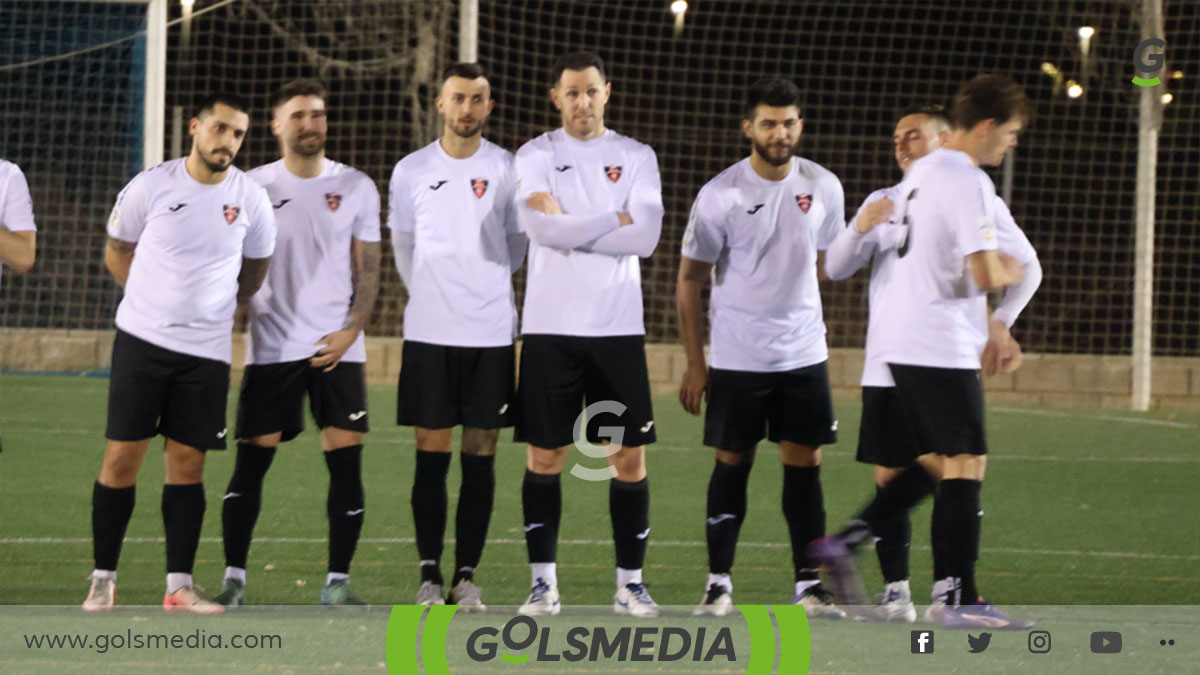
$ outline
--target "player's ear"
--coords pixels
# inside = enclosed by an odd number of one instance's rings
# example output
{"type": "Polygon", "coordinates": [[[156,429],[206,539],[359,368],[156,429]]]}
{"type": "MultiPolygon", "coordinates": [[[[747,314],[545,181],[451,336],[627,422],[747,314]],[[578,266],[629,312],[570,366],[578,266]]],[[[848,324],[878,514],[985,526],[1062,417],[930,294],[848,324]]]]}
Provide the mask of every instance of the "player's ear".
{"type": "Polygon", "coordinates": [[[804,123],[804,118],[800,118],[798,121],[797,135],[799,136],[803,133],[804,123]]]}
{"type": "Polygon", "coordinates": [[[495,105],[495,100],[489,97],[488,102],[488,107],[487,111],[489,115],[491,114],[494,109],[495,105]]]}
{"type": "Polygon", "coordinates": [[[439,95],[435,100],[436,109],[439,114],[445,115],[444,106],[444,101],[443,97],[439,95]]]}
{"type": "Polygon", "coordinates": [[[558,91],[556,87],[550,87],[549,92],[550,98],[553,104],[558,110],[562,111],[562,104],[559,99],[559,95],[558,91]]]}
{"type": "Polygon", "coordinates": [[[741,125],[742,131],[746,138],[753,140],[751,133],[753,122],[749,119],[743,119],[741,125]]]}
{"type": "Polygon", "coordinates": [[[605,99],[607,100],[611,95],[611,89],[612,85],[611,81],[605,83],[605,99]]]}
{"type": "Polygon", "coordinates": [[[189,134],[195,137],[202,123],[200,119],[196,117],[192,117],[189,122],[189,134]]]}

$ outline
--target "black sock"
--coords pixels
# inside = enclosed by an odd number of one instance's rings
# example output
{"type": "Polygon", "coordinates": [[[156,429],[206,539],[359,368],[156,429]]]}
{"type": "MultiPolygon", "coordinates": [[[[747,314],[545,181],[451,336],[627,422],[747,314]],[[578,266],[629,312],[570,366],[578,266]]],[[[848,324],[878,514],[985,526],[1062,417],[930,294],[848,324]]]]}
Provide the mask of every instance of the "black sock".
{"type": "Polygon", "coordinates": [[[451,586],[464,579],[471,580],[480,561],[486,538],[493,507],[495,482],[494,471],[494,455],[481,455],[462,453],[460,457],[462,480],[456,514],[456,533],[455,570],[451,586]]]}
{"type": "Polygon", "coordinates": [[[747,508],[747,485],[752,463],[747,460],[735,466],[717,460],[708,485],[706,537],[709,561],[709,571],[713,574],[729,574],[733,563],[740,529],[745,517],[747,508]]]}
{"type": "Polygon", "coordinates": [[[557,542],[562,509],[562,498],[560,474],[538,474],[527,470],[524,477],[522,493],[526,543],[530,563],[556,562],[557,542]]]}
{"type": "MultiPolygon", "coordinates": [[[[874,535],[880,538],[875,545],[882,575],[886,583],[901,581],[909,579],[909,551],[911,536],[911,521],[909,511],[905,509],[895,511],[888,517],[881,519],[874,528],[874,535]]],[[[885,488],[877,487],[877,494],[885,488]]]]}
{"type": "Polygon", "coordinates": [[[168,573],[192,573],[201,532],[206,505],[206,499],[202,483],[180,485],[164,484],[161,507],[165,531],[168,573]]]}
{"type": "Polygon", "coordinates": [[[942,531],[945,553],[945,569],[947,576],[953,579],[954,587],[948,602],[952,606],[974,604],[978,597],[974,574],[980,527],[980,481],[966,479],[942,480],[939,497],[940,507],[944,509],[942,531]]]}
{"type": "Polygon", "coordinates": [[[275,456],[276,448],[259,446],[246,442],[238,442],[235,467],[222,502],[223,537],[226,565],[245,569],[253,531],[261,509],[261,497],[263,480],[275,456]]]}
{"type": "Polygon", "coordinates": [[[825,535],[826,515],[823,504],[823,494],[819,478],[820,467],[800,467],[783,465],[784,480],[782,502],[783,513],[787,522],[791,543],[796,581],[819,580],[819,569],[809,558],[807,549],[810,542],[825,535]]]}
{"type": "Polygon", "coordinates": [[[609,494],[610,512],[616,557],[616,566],[621,569],[640,570],[644,564],[650,529],[649,520],[649,498],[648,477],[634,482],[622,481],[614,477],[610,481],[610,490],[609,494]]]}
{"type": "Polygon", "coordinates": [[[95,569],[116,571],[119,560],[124,536],[135,505],[135,486],[120,488],[107,487],[96,481],[93,487],[92,523],[95,569]]]}
{"type": "Polygon", "coordinates": [[[874,500],[863,509],[858,518],[866,523],[876,536],[880,536],[880,528],[886,528],[885,522],[897,513],[905,513],[933,492],[934,486],[933,480],[921,465],[914,463],[882,487],[878,488],[874,500]]]}
{"type": "Polygon", "coordinates": [[[447,515],[447,496],[446,479],[450,462],[452,457],[450,453],[428,451],[417,449],[416,454],[416,464],[411,499],[419,558],[421,562],[420,573],[422,582],[430,582],[442,586],[444,582],[440,569],[440,560],[442,556],[447,515]]]}
{"type": "Polygon", "coordinates": [[[362,455],[363,446],[360,444],[324,452],[324,458],[330,473],[330,480],[327,499],[327,514],[329,521],[329,572],[347,574],[359,539],[365,514],[365,498],[361,475],[362,455]]]}
{"type": "Polygon", "coordinates": [[[940,500],[936,492],[931,516],[930,537],[933,561],[933,581],[937,582],[948,577],[945,567],[945,552],[943,544],[943,537],[944,519],[942,515],[946,509],[939,507],[940,500]]]}

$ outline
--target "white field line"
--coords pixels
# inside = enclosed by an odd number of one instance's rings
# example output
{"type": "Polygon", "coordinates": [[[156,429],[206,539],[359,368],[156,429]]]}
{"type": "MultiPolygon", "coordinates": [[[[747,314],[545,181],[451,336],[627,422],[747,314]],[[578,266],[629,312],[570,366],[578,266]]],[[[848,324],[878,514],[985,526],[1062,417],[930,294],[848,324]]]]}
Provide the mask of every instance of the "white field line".
{"type": "MultiPolygon", "coordinates": [[[[1071,550],[1067,551],[1013,548],[985,548],[980,549],[983,553],[1038,555],[1074,557],[1094,557],[1116,559],[1182,560],[1192,562],[1200,562],[1200,555],[1186,555],[1122,552],[1088,551],[1071,550]]],[[[91,544],[92,538],[0,538],[0,544],[91,544]]],[[[328,544],[327,538],[254,537],[254,543],[307,544],[328,544]]],[[[661,541],[652,539],[649,545],[657,547],[701,548],[706,545],[704,541],[661,541]]],[[[402,538],[364,538],[359,540],[361,544],[414,544],[415,538],[406,537],[402,538]]],[[[780,542],[739,542],[738,547],[766,549],[789,549],[791,544],[780,542]]],[[[558,542],[564,545],[593,546],[612,546],[612,540],[563,539],[558,542]]],[[[166,543],[163,537],[132,537],[124,539],[125,543],[144,544],[157,544],[166,543]]],[[[498,538],[488,540],[487,544],[525,545],[525,539],[498,538]]],[[[222,539],[210,537],[200,539],[204,543],[222,543],[222,539]]],[[[912,549],[928,551],[929,546],[911,546],[912,549]]],[[[446,543],[455,543],[455,538],[449,538],[446,543]]]]}
{"type": "Polygon", "coordinates": [[[1099,420],[1175,428],[1188,429],[1195,429],[1198,425],[1164,420],[1147,419],[1114,415],[1080,415],[1059,411],[1035,409],[1016,408],[999,406],[988,406],[987,410],[1007,413],[1032,415],[1037,416],[1083,420],[1099,420]]]}

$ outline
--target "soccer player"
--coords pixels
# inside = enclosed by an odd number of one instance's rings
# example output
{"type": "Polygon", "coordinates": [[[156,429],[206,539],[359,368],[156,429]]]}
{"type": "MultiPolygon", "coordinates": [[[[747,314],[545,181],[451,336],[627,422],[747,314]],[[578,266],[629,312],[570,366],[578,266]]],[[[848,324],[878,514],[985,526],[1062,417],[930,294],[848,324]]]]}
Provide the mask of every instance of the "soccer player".
{"type": "Polygon", "coordinates": [[[34,264],[36,255],[36,227],[28,185],[25,177],[20,168],[14,163],[0,159],[0,263],[21,274],[28,272],[34,264]]]}
{"type": "MultiPolygon", "coordinates": [[[[1022,88],[1008,76],[983,74],[964,84],[956,94],[950,116],[954,127],[944,145],[912,164],[897,191],[897,216],[890,232],[880,228],[875,277],[889,289],[886,302],[871,302],[871,325],[883,327],[871,336],[876,357],[888,366],[899,405],[896,415],[908,425],[915,455],[935,453],[940,480],[935,497],[932,529],[935,563],[946,578],[946,605],[940,620],[948,628],[1028,629],[1031,622],[1007,616],[978,594],[974,577],[980,534],[980,491],[986,465],[986,444],[980,358],[990,339],[987,293],[1017,283],[1020,272],[998,256],[997,199],[992,181],[979,166],[999,166],[1026,121],[1028,105],[1022,88]]],[[[915,462],[891,479],[862,513],[861,522],[813,545],[814,555],[832,567],[841,587],[855,581],[849,557],[869,532],[880,532],[880,521],[907,509],[933,489],[926,468],[915,462]]],[[[988,355],[1011,368],[1015,357],[1011,345],[1004,344],[1006,353],[988,355]]]]}
{"type": "Polygon", "coordinates": [[[516,315],[511,277],[524,261],[527,239],[517,228],[514,199],[513,154],[483,138],[481,133],[494,106],[489,83],[479,64],[461,63],[447,67],[436,105],[444,119],[442,137],[398,162],[390,179],[389,222],[398,270],[410,294],[404,317],[403,359],[398,388],[398,424],[416,427],[416,466],[411,496],[421,574],[417,604],[444,604],[440,562],[447,516],[447,478],[453,427],[463,425],[460,460],[462,477],[457,509],[455,566],[448,600],[466,611],[486,610],[473,576],[481,558],[493,506],[495,452],[500,428],[508,426],[514,388],[516,315]]]}
{"type": "Polygon", "coordinates": [[[649,146],[606,128],[604,115],[612,88],[599,55],[575,51],[557,58],[550,73],[550,99],[561,115],[562,127],[527,142],[516,154],[518,219],[531,241],[523,318],[516,440],[529,443],[523,490],[524,522],[533,585],[522,614],[557,614],[561,606],[556,574],[556,552],[562,506],[561,476],[585,399],[594,412],[587,421],[587,442],[601,443],[601,430],[608,436],[609,504],[617,567],[614,612],[651,617],[661,612],[643,585],[642,571],[649,534],[649,494],[644,446],[656,439],[644,345],[643,308],[639,257],[650,257],[658,242],[664,213],[657,157],[649,146]]]}
{"type": "Polygon", "coordinates": [[[280,141],[281,159],[253,170],[248,175],[266,189],[280,227],[273,263],[262,289],[251,298],[246,364],[240,392],[235,436],[238,440],[236,464],[224,497],[222,516],[226,569],[221,593],[214,599],[226,606],[244,605],[248,551],[261,505],[263,481],[280,443],[293,439],[304,429],[303,406],[306,393],[314,420],[321,431],[321,442],[330,476],[326,502],[329,525],[328,571],[319,601],[325,605],[364,604],[350,588],[349,569],[364,520],[364,495],[361,472],[364,433],[368,431],[365,367],[366,354],[363,334],[378,295],[380,267],[380,198],[374,182],[363,172],[325,157],[327,130],[326,89],[316,80],[300,79],[285,84],[273,95],[271,131],[280,141]]]}
{"type": "Polygon", "coordinates": [[[794,581],[793,602],[815,617],[844,618],[846,614],[832,603],[832,594],[821,586],[817,567],[806,554],[809,542],[824,535],[826,517],[820,480],[821,446],[836,442],[837,421],[834,414],[827,368],[828,355],[818,282],[822,277],[823,253],[844,225],[844,193],[838,177],[817,163],[794,155],[802,133],[801,94],[795,84],[777,77],[757,81],[749,87],[741,127],[751,146],[751,154],[719,174],[699,190],[684,237],[677,289],[677,309],[688,365],[680,389],[680,402],[691,415],[699,414],[702,400],[707,396],[703,443],[715,450],[716,461],[708,486],[706,535],[709,557],[707,589],[695,614],[721,616],[731,611],[733,586],[730,574],[739,533],[747,512],[747,484],[758,444],[765,437],[779,445],[783,472],[782,508],[791,540],[794,581]],[[707,368],[703,348],[701,288],[711,276],[711,346],[707,368]]]}
{"type": "Polygon", "coordinates": [[[206,503],[202,481],[205,450],[224,450],[227,432],[225,418],[235,306],[247,302],[262,284],[274,246],[276,222],[265,190],[232,164],[250,125],[245,101],[231,94],[213,94],[201,100],[188,126],[194,142],[187,158],[168,161],[140,173],[120,192],[107,226],[106,266],[125,292],[117,311],[108,403],[107,444],[98,479],[94,484],[92,519],[95,567],[84,610],[101,610],[113,607],[117,566],[124,534],[134,507],[136,476],[154,435],[165,435],[162,510],[166,538],[167,576],[163,609],[210,613],[225,609],[201,596],[191,579],[206,503]]]}
{"type": "MultiPolygon", "coordinates": [[[[832,279],[845,279],[872,260],[869,300],[871,309],[862,379],[862,413],[857,456],[858,461],[875,465],[874,476],[878,491],[914,462],[920,462],[927,470],[906,475],[906,480],[913,480],[913,494],[931,494],[941,470],[936,454],[921,454],[908,428],[888,365],[877,356],[880,332],[893,329],[879,324],[876,308],[891,301],[890,294],[906,292],[900,285],[886,283],[890,267],[898,258],[876,253],[880,246],[880,237],[895,231],[896,223],[888,219],[899,199],[898,185],[873,192],[827,252],[826,271],[832,279]]],[[[995,204],[998,251],[1015,259],[1024,268],[1021,282],[1010,287],[989,321],[989,337],[982,370],[989,375],[996,370],[995,358],[1003,355],[1005,372],[1015,370],[1020,361],[1020,349],[1008,330],[1038,287],[1042,274],[1036,252],[1013,219],[1004,201],[997,197],[995,204]]],[[[875,619],[915,622],[916,614],[909,585],[908,553],[912,532],[908,509],[902,509],[878,519],[875,547],[886,586],[875,619]]],[[[941,106],[929,105],[910,109],[898,120],[892,136],[895,160],[903,173],[917,160],[942,146],[950,138],[951,124],[941,106]]],[[[932,604],[944,606],[941,576],[936,574],[932,604]]]]}

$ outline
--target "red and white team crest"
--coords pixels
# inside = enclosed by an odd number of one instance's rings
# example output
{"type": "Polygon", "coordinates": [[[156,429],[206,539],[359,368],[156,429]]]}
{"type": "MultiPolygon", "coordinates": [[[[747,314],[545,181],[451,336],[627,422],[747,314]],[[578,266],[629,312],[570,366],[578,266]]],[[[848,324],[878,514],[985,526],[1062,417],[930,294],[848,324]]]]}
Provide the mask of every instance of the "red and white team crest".
{"type": "Polygon", "coordinates": [[[605,167],[605,172],[608,178],[614,183],[618,182],[622,174],[622,167],[618,165],[614,165],[605,167]]]}
{"type": "Polygon", "coordinates": [[[226,204],[223,207],[223,214],[228,224],[232,225],[238,217],[240,211],[239,207],[226,204]]]}
{"type": "Polygon", "coordinates": [[[335,193],[325,193],[325,197],[328,208],[332,211],[336,212],[340,206],[342,195],[335,193]]]}
{"type": "Polygon", "coordinates": [[[801,194],[795,196],[798,206],[803,213],[807,214],[811,208],[812,202],[812,198],[810,194],[801,194]]]}
{"type": "Polygon", "coordinates": [[[486,192],[488,185],[488,180],[480,178],[471,179],[472,189],[477,198],[482,198],[486,192]]]}

